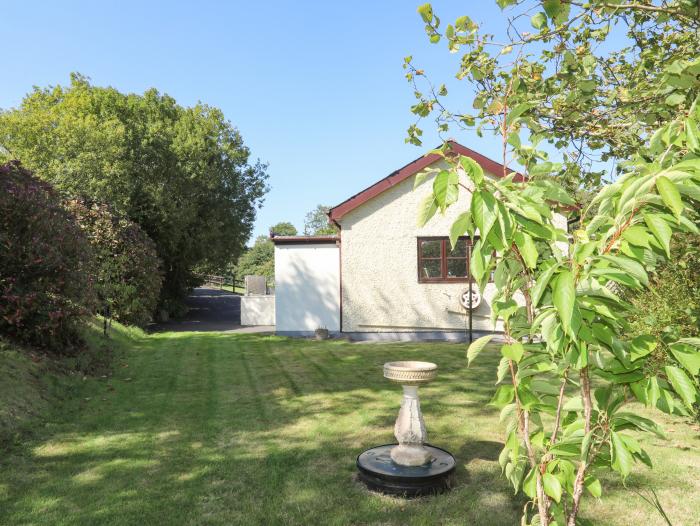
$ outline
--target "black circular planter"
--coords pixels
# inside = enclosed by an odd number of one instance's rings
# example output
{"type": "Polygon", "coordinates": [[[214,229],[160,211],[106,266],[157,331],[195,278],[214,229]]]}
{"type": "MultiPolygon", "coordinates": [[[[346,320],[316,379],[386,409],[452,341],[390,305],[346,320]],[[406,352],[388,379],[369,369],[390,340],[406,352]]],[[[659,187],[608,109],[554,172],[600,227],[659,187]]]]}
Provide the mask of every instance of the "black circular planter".
{"type": "Polygon", "coordinates": [[[390,456],[390,450],[398,444],[386,444],[366,450],[358,456],[356,464],[359,471],[359,478],[370,490],[392,495],[407,497],[415,497],[440,493],[450,489],[453,475],[456,465],[454,457],[447,451],[437,447],[426,444],[425,446],[432,454],[430,461],[422,466],[403,466],[395,463],[390,456]]]}

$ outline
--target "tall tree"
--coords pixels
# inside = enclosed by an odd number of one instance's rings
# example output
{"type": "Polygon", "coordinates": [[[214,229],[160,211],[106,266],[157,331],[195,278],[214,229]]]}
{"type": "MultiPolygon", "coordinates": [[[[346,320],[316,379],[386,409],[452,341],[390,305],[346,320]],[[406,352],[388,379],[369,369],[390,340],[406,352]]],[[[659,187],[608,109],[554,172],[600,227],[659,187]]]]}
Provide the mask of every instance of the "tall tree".
{"type": "Polygon", "coordinates": [[[316,208],[306,214],[304,225],[304,235],[332,235],[338,233],[338,228],[329,221],[328,214],[330,207],[328,206],[319,204],[316,208]]]}
{"type": "Polygon", "coordinates": [[[251,232],[257,209],[267,189],[265,165],[249,162],[250,153],[240,134],[218,109],[202,104],[183,108],[171,97],[151,88],[142,95],[120,93],[116,89],[93,86],[85,77],[73,73],[70,85],[32,90],[18,108],[0,113],[0,150],[7,157],[19,159],[39,176],[69,194],[84,195],[109,204],[140,225],[156,244],[158,255],[163,262],[164,282],[161,294],[161,307],[176,312],[188,288],[197,282],[192,270],[198,265],[223,265],[240,254],[251,232]]]}

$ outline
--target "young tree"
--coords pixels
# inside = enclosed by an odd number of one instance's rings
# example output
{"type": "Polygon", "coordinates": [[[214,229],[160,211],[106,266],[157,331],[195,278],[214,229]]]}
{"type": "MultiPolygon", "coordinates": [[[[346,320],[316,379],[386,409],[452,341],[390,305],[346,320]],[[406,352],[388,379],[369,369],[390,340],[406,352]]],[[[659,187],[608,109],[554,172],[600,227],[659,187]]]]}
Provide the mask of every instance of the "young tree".
{"type": "Polygon", "coordinates": [[[319,204],[315,209],[306,214],[304,225],[304,235],[333,235],[338,233],[338,227],[329,222],[328,213],[331,207],[319,204]]]}
{"type": "MultiPolygon", "coordinates": [[[[669,257],[673,233],[696,233],[700,203],[700,57],[692,28],[698,28],[698,12],[686,2],[638,3],[593,2],[584,4],[549,0],[536,4],[531,23],[537,30],[534,36],[518,30],[511,19],[512,42],[495,43],[464,16],[444,30],[451,50],[467,45],[458,74],[479,86],[474,103],[476,115],[452,114],[440,103],[446,89],[434,89],[412,109],[423,117],[438,109],[438,125],[442,131],[453,121],[500,134],[505,169],[502,178],[490,179],[472,159],[454,156],[446,145],[440,150],[451,168],[437,173],[419,214],[423,223],[456,202],[460,188],[472,192],[471,203],[451,227],[451,240],[465,234],[476,238],[469,271],[482,290],[492,270],[498,292],[492,303],[492,317],[504,320],[506,344],[501,347],[502,358],[496,374],[499,385],[493,399],[507,425],[505,446],[498,460],[512,485],[531,499],[524,508],[523,524],[575,526],[585,492],[597,497],[603,492],[597,473],[611,469],[626,478],[638,460],[651,466],[651,459],[630,431],[663,435],[661,427],[629,408],[634,401],[670,414],[690,415],[700,397],[700,338],[679,338],[663,347],[664,360],[655,359],[656,341],[651,334],[624,339],[628,316],[638,309],[624,299],[624,292],[645,290],[658,264],[669,257]],[[570,147],[584,155],[586,147],[619,158],[620,176],[600,189],[580,212],[580,225],[572,236],[552,223],[552,207],[572,207],[576,203],[555,177],[573,189],[599,186],[599,175],[570,153],[570,147]],[[592,51],[616,23],[628,24],[634,45],[622,54],[596,58],[592,51]],[[544,138],[563,150],[563,164],[551,163],[536,144],[544,138]],[[510,159],[517,159],[526,169],[523,178],[507,170],[510,159]],[[532,61],[526,51],[541,48],[541,61],[532,61]],[[647,42],[641,30],[647,26],[658,42],[647,42]],[[507,65],[499,58],[512,53],[517,57],[507,65]]],[[[440,41],[439,21],[428,4],[419,8],[432,41],[440,41]]],[[[467,353],[472,362],[491,339],[489,335],[472,343],[467,353]]],[[[412,68],[410,57],[406,62],[411,82],[424,73],[412,68]]],[[[413,126],[408,140],[417,142],[420,131],[413,126]]],[[[500,0],[501,7],[524,3],[500,0]]]]}
{"type": "MultiPolygon", "coordinates": [[[[507,31],[504,40],[483,32],[469,16],[463,16],[444,27],[428,3],[418,8],[431,42],[445,41],[450,52],[462,54],[456,78],[467,83],[472,94],[470,107],[451,108],[447,85],[428,80],[429,73],[414,64],[411,56],[405,58],[406,75],[418,99],[412,110],[419,120],[432,116],[441,132],[447,133],[451,128],[501,132],[505,112],[520,123],[509,128],[507,148],[503,148],[503,165],[516,160],[532,174],[547,172],[557,176],[563,185],[572,191],[597,188],[607,168],[603,162],[627,159],[641,148],[649,135],[689,106],[694,97],[688,90],[700,67],[683,68],[683,64],[700,56],[700,12],[695,1],[675,0],[631,2],[599,0],[588,2],[557,0],[497,0],[498,5],[507,12],[507,31]],[[561,164],[550,164],[545,153],[536,149],[539,143],[549,143],[559,152],[561,164]],[[529,138],[518,133],[521,128],[530,130],[529,138]]],[[[419,145],[421,132],[418,122],[409,128],[408,141],[419,145]]]]}
{"type": "Polygon", "coordinates": [[[178,105],[175,100],[152,89],[141,95],[121,93],[114,89],[92,86],[85,77],[74,74],[68,87],[36,88],[26,96],[19,108],[0,113],[0,154],[19,159],[38,176],[68,194],[87,197],[108,204],[138,224],[156,244],[158,255],[163,263],[164,281],[161,293],[161,307],[174,312],[182,305],[181,301],[196,280],[193,269],[202,265],[223,265],[240,254],[250,235],[258,206],[267,189],[265,165],[249,163],[250,153],[238,131],[224,117],[220,110],[201,104],[188,108],[178,105]]]}

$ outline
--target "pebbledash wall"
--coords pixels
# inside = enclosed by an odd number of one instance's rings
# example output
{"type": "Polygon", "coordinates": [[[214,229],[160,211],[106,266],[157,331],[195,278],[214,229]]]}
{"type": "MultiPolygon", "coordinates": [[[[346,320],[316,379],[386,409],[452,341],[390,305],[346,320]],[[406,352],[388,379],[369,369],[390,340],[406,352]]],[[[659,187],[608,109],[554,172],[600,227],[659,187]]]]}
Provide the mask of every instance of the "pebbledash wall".
{"type": "Polygon", "coordinates": [[[340,283],[339,250],[337,242],[330,239],[323,243],[275,243],[275,330],[277,334],[299,336],[312,335],[316,329],[324,328],[333,333],[340,332],[340,283]]]}
{"type": "MultiPolygon", "coordinates": [[[[460,305],[459,296],[468,288],[468,283],[419,283],[417,264],[417,237],[446,236],[458,215],[470,206],[471,194],[464,190],[460,191],[458,202],[447,209],[445,215],[436,214],[423,228],[416,226],[420,204],[432,188],[432,177],[414,190],[415,176],[411,176],[347,213],[339,221],[341,226],[342,310],[342,327],[345,332],[372,339],[382,339],[383,333],[395,337],[436,337],[462,339],[468,324],[467,311],[460,305]]],[[[472,324],[475,331],[493,331],[494,326],[490,319],[492,300],[496,292],[495,285],[489,282],[484,292],[481,303],[473,312],[472,324]]],[[[560,228],[566,228],[566,217],[556,213],[554,220],[560,228]]],[[[503,330],[499,321],[494,330],[503,330]]],[[[432,168],[445,162],[439,160],[432,168]]]]}

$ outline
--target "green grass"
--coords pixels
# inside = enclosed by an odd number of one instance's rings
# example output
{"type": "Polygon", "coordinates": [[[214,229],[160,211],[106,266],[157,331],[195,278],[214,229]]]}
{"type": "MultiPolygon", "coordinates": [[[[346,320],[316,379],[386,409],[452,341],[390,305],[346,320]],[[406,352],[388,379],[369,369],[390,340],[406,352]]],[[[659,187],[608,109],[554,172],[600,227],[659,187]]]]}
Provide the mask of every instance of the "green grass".
{"type": "Polygon", "coordinates": [[[245,288],[243,287],[237,286],[235,287],[231,285],[223,285],[220,289],[239,294],[244,294],[245,292],[245,288]]]}
{"type": "MultiPolygon", "coordinates": [[[[31,437],[0,460],[0,524],[100,525],[119,524],[258,524],[339,525],[467,524],[518,525],[522,502],[502,478],[497,460],[503,437],[497,410],[486,405],[492,393],[497,355],[484,351],[473,368],[465,368],[464,345],[436,344],[354,344],[337,341],[314,342],[262,336],[213,333],[163,333],[146,336],[117,332],[117,341],[131,348],[116,355],[113,377],[78,379],[75,396],[63,403],[31,437]],[[364,448],[393,441],[392,429],[401,396],[400,389],[382,378],[381,364],[395,359],[428,359],[440,365],[438,380],[420,390],[430,441],[453,452],[458,460],[455,490],[440,496],[408,501],[369,493],[355,481],[355,458],[364,448]]],[[[671,440],[644,439],[658,467],[653,471],[641,467],[627,482],[632,489],[654,486],[675,525],[697,525],[700,507],[700,442],[698,430],[681,421],[662,420],[671,440]]],[[[588,500],[583,515],[600,525],[663,524],[649,506],[611,477],[603,501],[588,500]]]]}

